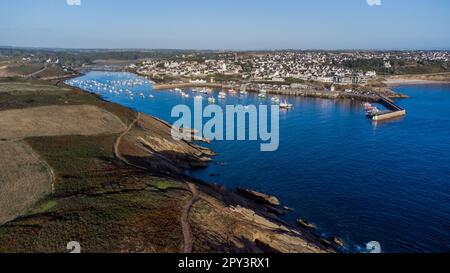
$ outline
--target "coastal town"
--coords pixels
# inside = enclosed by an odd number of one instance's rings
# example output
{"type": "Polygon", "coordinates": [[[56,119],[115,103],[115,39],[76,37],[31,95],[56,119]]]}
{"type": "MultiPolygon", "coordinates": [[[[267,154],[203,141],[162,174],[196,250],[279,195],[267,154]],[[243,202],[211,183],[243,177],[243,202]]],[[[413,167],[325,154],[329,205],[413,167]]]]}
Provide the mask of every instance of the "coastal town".
{"type": "MultiPolygon", "coordinates": [[[[380,52],[278,52],[246,54],[246,53],[231,52],[227,53],[217,54],[215,59],[208,59],[195,54],[178,56],[175,60],[162,60],[158,59],[145,61],[137,66],[137,73],[157,77],[165,76],[174,77],[199,78],[210,78],[214,79],[214,75],[220,74],[242,80],[283,82],[296,81],[315,81],[325,83],[348,84],[365,84],[376,77],[380,67],[373,66],[373,70],[353,69],[349,68],[347,64],[353,61],[362,60],[374,60],[378,62],[382,61],[385,74],[392,68],[391,59],[397,60],[422,62],[426,61],[435,62],[449,62],[449,52],[400,52],[396,53],[380,52]]],[[[135,68],[136,64],[130,67],[135,68]]]]}
{"type": "Polygon", "coordinates": [[[345,51],[339,52],[317,51],[276,51],[272,52],[224,52],[212,54],[194,53],[186,55],[178,55],[168,59],[155,59],[147,60],[128,66],[132,71],[156,81],[156,89],[167,89],[173,86],[178,87],[207,86],[228,88],[259,92],[264,90],[271,94],[318,97],[334,99],[339,98],[348,98],[364,100],[371,100],[381,95],[391,98],[403,98],[407,96],[393,92],[384,82],[384,77],[399,73],[414,73],[414,66],[423,66],[416,69],[433,69],[439,65],[444,72],[448,67],[450,54],[446,51],[405,51],[393,52],[345,51]]]}
{"type": "Polygon", "coordinates": [[[173,51],[163,52],[142,50],[134,52],[106,52],[100,57],[98,52],[81,52],[49,51],[36,53],[25,50],[12,50],[8,48],[0,48],[0,52],[3,68],[0,72],[5,76],[9,75],[16,76],[21,73],[46,79],[73,76],[77,71],[90,70],[105,70],[134,72],[155,82],[154,89],[168,89],[188,87],[211,87],[259,92],[263,90],[269,93],[279,95],[308,96],[334,99],[339,98],[349,98],[361,100],[370,100],[380,95],[392,98],[403,98],[407,96],[392,91],[386,83],[389,78],[405,75],[417,75],[446,73],[450,71],[450,51],[281,51],[173,51]]]}
{"type": "MultiPolygon", "coordinates": [[[[399,81],[394,77],[405,77],[417,75],[421,77],[437,77],[439,81],[449,81],[449,51],[272,51],[191,51],[187,50],[161,51],[99,51],[51,51],[37,52],[16,49],[0,48],[4,66],[1,72],[3,76],[16,76],[46,80],[62,80],[79,75],[85,71],[128,71],[139,75],[151,82],[153,90],[168,90],[177,91],[184,96],[188,96],[183,89],[204,90],[223,89],[218,98],[227,96],[226,92],[241,93],[253,92],[264,98],[269,96],[273,103],[279,103],[281,108],[289,108],[293,105],[286,101],[280,103],[279,96],[294,96],[333,99],[348,99],[360,101],[364,103],[373,103],[392,111],[382,110],[375,106],[367,107],[367,116],[375,120],[384,119],[379,115],[384,115],[388,118],[406,115],[404,109],[393,105],[392,99],[408,98],[408,96],[392,90],[393,82],[399,81]]],[[[213,103],[218,99],[210,96],[207,101],[213,103]]],[[[119,94],[121,90],[110,90],[119,94]]]]}

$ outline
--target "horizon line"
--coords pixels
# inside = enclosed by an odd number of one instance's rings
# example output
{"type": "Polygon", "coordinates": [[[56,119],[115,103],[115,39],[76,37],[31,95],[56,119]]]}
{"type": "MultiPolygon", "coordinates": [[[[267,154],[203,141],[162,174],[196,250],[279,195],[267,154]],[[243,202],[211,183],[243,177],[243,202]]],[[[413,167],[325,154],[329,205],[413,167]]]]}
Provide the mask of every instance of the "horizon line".
{"type": "Polygon", "coordinates": [[[336,49],[326,48],[284,48],[262,49],[225,49],[203,48],[196,49],[194,48],[166,48],[126,47],[122,48],[118,47],[61,47],[35,46],[20,46],[0,45],[0,49],[4,49],[8,48],[15,49],[54,50],[111,50],[109,51],[117,50],[126,51],[147,50],[151,50],[156,51],[160,50],[179,51],[220,51],[243,52],[250,52],[255,51],[259,52],[278,51],[450,51],[450,48],[446,49],[431,48],[427,49],[419,48],[354,48],[334,48],[336,49]]]}

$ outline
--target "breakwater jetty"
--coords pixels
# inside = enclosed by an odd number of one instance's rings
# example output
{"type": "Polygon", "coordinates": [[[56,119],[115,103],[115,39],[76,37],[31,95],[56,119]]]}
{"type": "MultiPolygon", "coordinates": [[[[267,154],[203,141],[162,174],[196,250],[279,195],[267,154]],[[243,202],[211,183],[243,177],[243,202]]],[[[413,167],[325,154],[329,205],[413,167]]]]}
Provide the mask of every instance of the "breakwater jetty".
{"type": "Polygon", "coordinates": [[[376,102],[384,106],[384,107],[389,110],[372,112],[368,114],[369,118],[370,118],[375,121],[381,121],[395,118],[402,117],[406,115],[406,110],[395,104],[392,100],[388,98],[383,96],[379,96],[378,100],[376,102]]]}

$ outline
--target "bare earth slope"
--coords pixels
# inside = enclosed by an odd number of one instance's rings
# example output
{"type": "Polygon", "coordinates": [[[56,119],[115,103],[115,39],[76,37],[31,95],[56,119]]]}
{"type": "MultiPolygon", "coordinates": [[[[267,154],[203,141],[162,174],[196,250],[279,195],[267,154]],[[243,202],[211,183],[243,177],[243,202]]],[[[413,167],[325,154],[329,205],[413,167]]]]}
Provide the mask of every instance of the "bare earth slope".
{"type": "Polygon", "coordinates": [[[115,116],[106,111],[94,106],[86,105],[79,105],[75,106],[50,106],[2,111],[0,117],[0,139],[14,139],[35,136],[81,135],[94,135],[121,132],[125,127],[123,123],[115,116]]]}
{"type": "Polygon", "coordinates": [[[26,143],[20,142],[10,142],[0,143],[0,164],[1,168],[0,175],[0,225],[12,220],[25,213],[28,208],[42,198],[51,193],[52,188],[53,178],[51,171],[47,166],[31,148],[26,143]]]}

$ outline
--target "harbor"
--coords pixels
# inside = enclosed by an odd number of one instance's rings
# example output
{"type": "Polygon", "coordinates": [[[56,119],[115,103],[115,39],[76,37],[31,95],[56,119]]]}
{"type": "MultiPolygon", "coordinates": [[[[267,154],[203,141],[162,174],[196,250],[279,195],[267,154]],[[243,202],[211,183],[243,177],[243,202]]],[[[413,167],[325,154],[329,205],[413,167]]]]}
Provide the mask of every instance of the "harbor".
{"type": "Polygon", "coordinates": [[[226,90],[240,90],[240,92],[249,93],[261,93],[262,89],[268,95],[281,96],[319,98],[333,100],[344,99],[348,99],[360,101],[366,101],[375,102],[379,100],[379,95],[390,99],[394,99],[408,98],[408,96],[392,91],[388,89],[376,92],[372,91],[364,91],[348,89],[341,91],[331,89],[318,89],[310,87],[302,87],[300,88],[295,85],[291,87],[281,88],[275,87],[269,84],[253,84],[249,83],[235,84],[224,84],[201,82],[192,82],[175,83],[159,84],[153,84],[153,90],[158,91],[181,89],[191,89],[202,88],[226,90]]]}
{"type": "Polygon", "coordinates": [[[268,90],[264,93],[227,88],[223,89],[206,88],[180,88],[176,90],[154,90],[152,84],[132,74],[91,72],[71,83],[100,95],[103,99],[129,107],[172,123],[176,120],[171,115],[172,106],[182,104],[193,107],[197,96],[201,96],[203,100],[223,106],[231,104],[254,105],[276,103],[286,102],[293,105],[291,109],[280,111],[280,149],[275,153],[261,153],[258,144],[246,141],[213,141],[208,145],[217,155],[206,169],[193,170],[188,173],[194,177],[232,189],[239,187],[267,193],[278,197],[283,204],[294,210],[282,218],[297,226],[299,219],[317,227],[316,232],[328,238],[335,237],[341,238],[352,251],[358,251],[359,247],[373,240],[381,241],[385,251],[419,251],[423,249],[445,250],[445,246],[429,239],[436,231],[428,227],[439,227],[437,236],[450,240],[446,235],[445,223],[434,220],[445,219],[449,209],[445,205],[445,188],[448,184],[446,171],[445,158],[449,151],[447,130],[439,130],[445,127],[448,110],[445,103],[435,105],[434,100],[448,101],[448,87],[421,87],[395,88],[413,98],[394,102],[397,108],[384,99],[385,106],[377,102],[381,97],[373,97],[367,101],[391,112],[407,108],[409,118],[396,122],[368,123],[362,101],[349,99],[335,100],[309,97],[274,95],[268,90]],[[436,190],[426,192],[425,196],[422,187],[429,187],[422,182],[431,180],[436,190]],[[443,202],[418,205],[432,197],[443,202]],[[425,164],[430,170],[425,178],[420,170],[425,164]],[[374,164],[374,157],[382,152],[384,159],[374,164]],[[407,232],[403,232],[404,222],[408,223],[407,232]],[[227,95],[219,100],[219,92],[223,92],[227,95]],[[385,215],[386,211],[403,213],[385,215]],[[421,151],[424,147],[427,152],[424,157],[421,151]],[[437,121],[443,127],[434,127],[437,121]],[[403,187],[406,180],[410,188],[403,187]],[[407,246],[398,241],[409,242],[407,246]],[[433,130],[433,135],[424,132],[433,130]],[[113,90],[112,85],[119,85],[113,90]]]}
{"type": "Polygon", "coordinates": [[[383,96],[379,96],[379,99],[375,102],[383,106],[386,110],[380,110],[376,107],[369,103],[365,103],[365,108],[367,117],[374,121],[382,121],[401,117],[406,116],[406,110],[402,108],[396,104],[391,100],[390,99],[383,96]]]}

